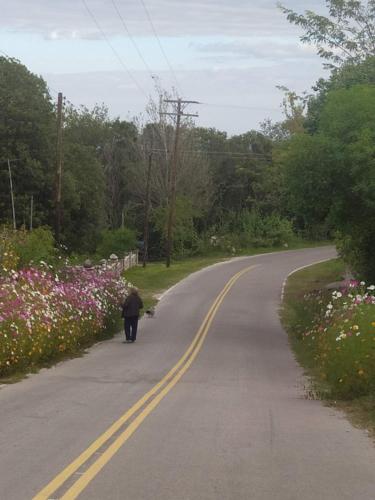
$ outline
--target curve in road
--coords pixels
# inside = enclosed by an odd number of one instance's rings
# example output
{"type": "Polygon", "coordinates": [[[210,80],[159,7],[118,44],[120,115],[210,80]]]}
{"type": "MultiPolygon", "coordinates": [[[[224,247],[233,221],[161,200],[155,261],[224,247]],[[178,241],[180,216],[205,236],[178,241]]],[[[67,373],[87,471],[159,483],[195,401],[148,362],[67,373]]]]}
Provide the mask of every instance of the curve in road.
{"type": "Polygon", "coordinates": [[[264,500],[272,498],[285,499],[373,499],[375,488],[374,474],[375,450],[363,431],[352,428],[340,413],[304,398],[303,376],[290,351],[287,338],[280,325],[278,313],[282,283],[293,269],[335,256],[334,250],[328,247],[245,258],[210,267],[187,278],[165,296],[158,307],[155,318],[142,320],[139,344],[121,344],[121,337],[94,347],[87,356],[58,365],[14,386],[0,390],[1,447],[0,466],[1,499],[18,500],[29,498],[59,498],[157,500],[193,499],[264,500]]]}

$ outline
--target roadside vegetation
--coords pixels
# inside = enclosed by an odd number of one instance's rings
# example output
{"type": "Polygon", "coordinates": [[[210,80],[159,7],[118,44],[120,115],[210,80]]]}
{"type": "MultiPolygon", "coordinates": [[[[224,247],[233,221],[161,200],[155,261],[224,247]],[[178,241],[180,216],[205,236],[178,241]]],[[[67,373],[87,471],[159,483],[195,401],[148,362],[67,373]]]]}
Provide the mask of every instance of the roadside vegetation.
{"type": "Polygon", "coordinates": [[[82,350],[100,339],[105,338],[118,331],[120,306],[127,292],[127,285],[124,279],[111,269],[91,270],[80,267],[68,266],[61,264],[56,268],[44,261],[39,260],[24,267],[23,259],[30,257],[30,251],[34,251],[33,256],[39,258],[43,255],[55,259],[54,251],[48,254],[48,246],[42,243],[48,240],[49,233],[40,229],[33,232],[28,242],[28,235],[15,238],[3,238],[1,243],[4,247],[0,270],[0,382],[14,382],[25,373],[36,370],[66,357],[81,354],[82,350]]]}
{"type": "MultiPolygon", "coordinates": [[[[146,200],[150,201],[148,224],[148,256],[151,263],[147,270],[132,270],[128,275],[146,297],[147,304],[153,304],[155,295],[196,269],[225,257],[308,245],[308,241],[321,242],[329,240],[336,244],[341,257],[360,281],[375,283],[375,261],[372,254],[375,244],[375,80],[374,31],[367,27],[374,25],[375,13],[369,2],[327,0],[327,17],[310,11],[300,14],[286,7],[280,6],[289,21],[304,30],[300,41],[316,46],[330,72],[326,78],[318,81],[311,90],[299,96],[292,89],[282,88],[284,118],[277,123],[265,118],[258,128],[231,137],[225,132],[212,128],[196,127],[188,120],[181,124],[172,255],[174,269],[166,272],[159,263],[165,257],[167,220],[170,204],[170,167],[175,135],[175,124],[162,103],[171,95],[157,87],[157,99],[149,102],[145,114],[130,121],[111,117],[105,105],[92,107],[65,105],[63,112],[63,165],[60,208],[56,203],[56,175],[57,109],[46,82],[14,58],[0,56],[0,280],[6,287],[10,281],[14,287],[14,303],[2,297],[0,304],[0,334],[7,333],[12,320],[4,320],[12,309],[18,311],[18,288],[31,268],[37,293],[48,289],[47,283],[69,263],[81,263],[87,258],[97,262],[113,253],[121,257],[130,250],[144,249],[146,200]],[[48,276],[38,269],[41,260],[51,267],[48,276]]],[[[339,366],[325,365],[321,359],[321,372],[331,385],[339,366]]],[[[343,375],[341,384],[330,390],[349,398],[351,386],[343,375]]],[[[78,310],[69,319],[85,330],[78,310]]],[[[364,363],[359,385],[363,390],[368,374],[364,363]]],[[[337,358],[347,364],[346,349],[339,348],[337,358]]],[[[353,317],[361,331],[360,343],[367,333],[357,317],[353,317]]],[[[316,302],[323,307],[326,297],[312,299],[307,308],[316,302]]],[[[29,337],[42,328],[35,319],[29,337]]],[[[351,344],[338,341],[325,349],[351,344]]],[[[63,352],[62,343],[54,339],[54,345],[63,352]]],[[[319,353],[323,347],[314,344],[310,348],[319,353]]],[[[23,357],[29,353],[28,344],[22,347],[23,357]]]]}
{"type": "Polygon", "coordinates": [[[375,432],[375,286],[356,280],[342,281],[345,274],[345,266],[342,260],[335,260],[313,266],[292,275],[287,282],[281,316],[297,358],[311,379],[310,395],[327,401],[347,411],[353,421],[375,432]],[[327,288],[328,283],[343,282],[336,286],[327,288]]]}
{"type": "MultiPolygon", "coordinates": [[[[138,267],[127,270],[122,278],[110,269],[86,269],[81,266],[73,266],[68,261],[57,256],[52,245],[50,253],[46,252],[47,247],[42,243],[51,234],[41,228],[34,232],[19,235],[12,232],[11,237],[3,239],[1,244],[6,247],[0,273],[0,382],[15,382],[26,374],[51,365],[60,360],[81,354],[88,347],[99,340],[109,338],[121,329],[120,308],[131,284],[139,287],[145,306],[145,310],[155,306],[161,293],[190,274],[207,266],[231,258],[230,254],[217,251],[210,256],[185,259],[174,262],[172,267],[166,268],[164,263],[151,263],[146,268],[138,267]],[[22,260],[31,253],[35,256],[43,256],[47,259],[31,262],[25,267],[22,260]],[[31,233],[33,238],[27,240],[31,233]]],[[[261,253],[286,249],[282,247],[278,249],[271,248],[251,249],[246,254],[261,253]]]]}

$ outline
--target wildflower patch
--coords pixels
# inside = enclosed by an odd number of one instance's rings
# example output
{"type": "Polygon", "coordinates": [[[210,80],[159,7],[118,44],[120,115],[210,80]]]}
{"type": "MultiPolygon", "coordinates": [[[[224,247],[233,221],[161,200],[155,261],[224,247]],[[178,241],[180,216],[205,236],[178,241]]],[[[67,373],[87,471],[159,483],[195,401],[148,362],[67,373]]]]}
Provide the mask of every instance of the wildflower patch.
{"type": "Polygon", "coordinates": [[[84,345],[94,340],[118,314],[120,305],[127,292],[126,281],[110,270],[88,270],[80,268],[71,268],[65,269],[56,274],[48,267],[44,269],[32,268],[9,272],[0,278],[0,377],[17,371],[24,370],[50,360],[62,353],[75,353],[84,345]]]}
{"type": "Polygon", "coordinates": [[[293,325],[292,333],[297,351],[299,350],[312,372],[328,392],[329,396],[340,399],[351,399],[370,395],[375,393],[375,286],[357,281],[348,281],[342,288],[333,291],[321,290],[311,292],[304,295],[299,305],[295,305],[295,315],[301,319],[303,312],[304,318],[293,325]]]}

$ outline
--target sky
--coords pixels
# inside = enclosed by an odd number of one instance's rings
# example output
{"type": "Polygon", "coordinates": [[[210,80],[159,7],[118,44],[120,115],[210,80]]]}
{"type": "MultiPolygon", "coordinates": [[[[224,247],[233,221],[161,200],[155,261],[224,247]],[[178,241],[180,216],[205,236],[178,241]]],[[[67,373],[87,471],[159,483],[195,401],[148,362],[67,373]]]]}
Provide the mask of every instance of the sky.
{"type": "MultiPolygon", "coordinates": [[[[266,117],[276,121],[282,118],[281,103],[283,95],[276,86],[285,86],[299,93],[309,91],[318,78],[329,76],[314,48],[300,43],[302,31],[288,22],[273,0],[32,0],[0,0],[0,51],[19,60],[33,72],[39,74],[48,82],[53,98],[59,90],[74,104],[91,107],[98,103],[106,103],[112,116],[128,119],[143,113],[150,98],[158,100],[157,86],[170,91],[174,88],[182,98],[203,103],[199,105],[190,105],[189,112],[200,114],[195,121],[197,126],[213,127],[235,135],[256,128],[266,117]]],[[[324,13],[325,0],[283,0],[283,5],[301,12],[309,9],[324,13]]]]}

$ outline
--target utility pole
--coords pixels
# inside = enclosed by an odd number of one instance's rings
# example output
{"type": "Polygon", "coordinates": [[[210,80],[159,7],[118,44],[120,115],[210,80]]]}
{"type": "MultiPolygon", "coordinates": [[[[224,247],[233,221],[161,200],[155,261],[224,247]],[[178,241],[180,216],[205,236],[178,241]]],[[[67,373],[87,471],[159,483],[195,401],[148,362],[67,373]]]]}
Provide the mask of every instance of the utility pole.
{"type": "Polygon", "coordinates": [[[33,195],[31,195],[30,210],[30,231],[34,230],[33,229],[33,200],[34,202],[33,197],[33,195]]]}
{"type": "Polygon", "coordinates": [[[56,187],[56,238],[57,242],[60,242],[61,232],[62,210],[61,196],[62,186],[62,169],[63,157],[62,153],[63,137],[63,95],[60,91],[58,94],[57,113],[57,164],[56,187]]]}
{"type": "Polygon", "coordinates": [[[177,111],[172,113],[160,113],[163,115],[176,117],[176,127],[174,147],[171,170],[169,177],[169,194],[168,192],[169,200],[169,209],[167,231],[166,256],[166,266],[170,267],[172,249],[173,245],[173,231],[175,215],[176,187],[179,142],[181,121],[181,117],[197,117],[199,114],[187,114],[183,112],[183,106],[190,104],[198,104],[200,102],[183,100],[180,98],[176,100],[172,100],[168,99],[163,101],[177,105],[177,111]]]}
{"type": "Polygon", "coordinates": [[[12,178],[11,165],[11,161],[8,157],[7,164],[8,162],[8,168],[10,187],[11,202],[12,208],[13,228],[15,230],[16,230],[16,226],[15,207],[14,200],[13,185],[12,178]]]}
{"type": "Polygon", "coordinates": [[[143,266],[145,269],[148,259],[148,254],[149,232],[149,222],[150,200],[150,190],[151,176],[153,155],[152,148],[148,156],[148,166],[147,173],[146,190],[145,209],[144,232],[144,237],[143,260],[143,266]]]}

